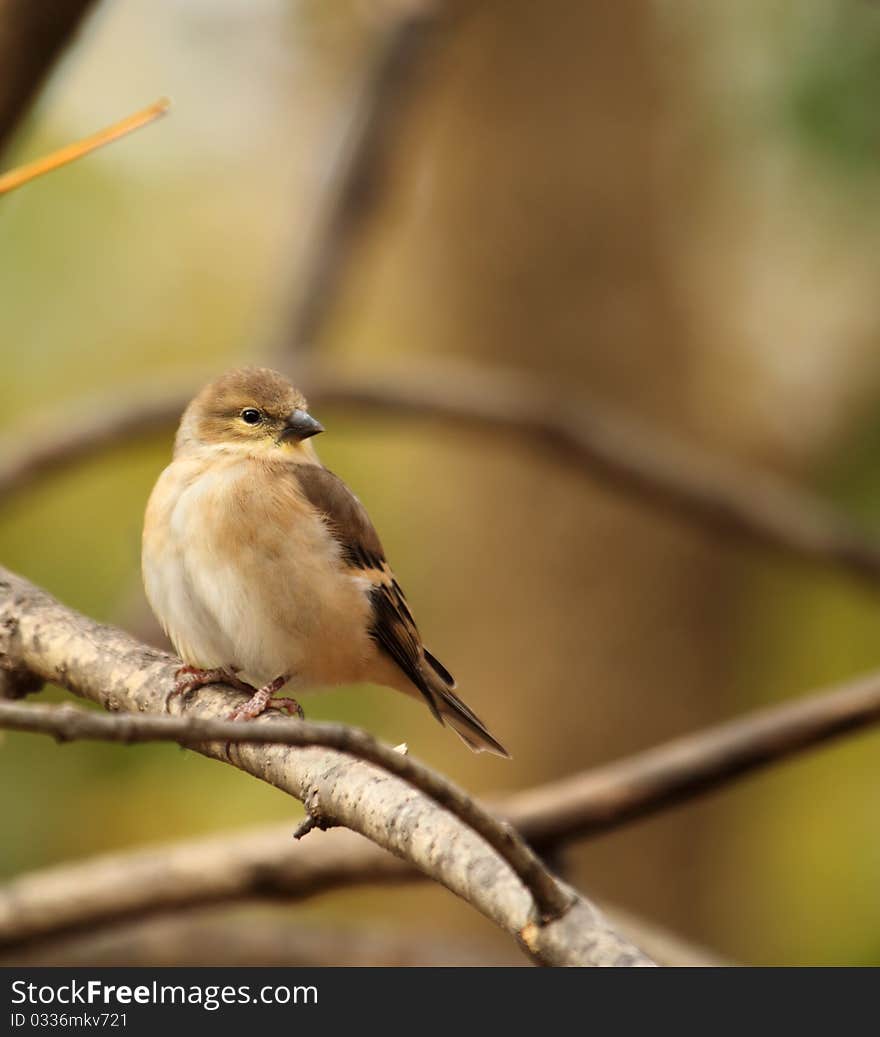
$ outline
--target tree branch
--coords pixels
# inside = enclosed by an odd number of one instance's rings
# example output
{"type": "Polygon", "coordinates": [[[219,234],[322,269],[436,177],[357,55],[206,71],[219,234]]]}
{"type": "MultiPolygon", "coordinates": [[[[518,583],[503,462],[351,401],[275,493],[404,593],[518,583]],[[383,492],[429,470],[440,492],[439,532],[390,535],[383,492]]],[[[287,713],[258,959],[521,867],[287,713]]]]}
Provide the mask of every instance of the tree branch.
{"type": "MultiPolygon", "coordinates": [[[[388,748],[363,731],[340,724],[285,719],[272,713],[252,723],[222,719],[119,713],[110,716],[69,706],[32,705],[0,700],[0,727],[54,735],[57,740],[90,739],[127,743],[170,741],[197,748],[199,743],[226,743],[225,755],[229,756],[230,745],[277,745],[334,749],[370,763],[406,781],[478,833],[513,870],[534,898],[542,919],[546,922],[561,916],[571,903],[571,897],[553,878],[533,851],[507,823],[496,820],[447,779],[413,759],[388,748]]],[[[325,819],[319,807],[307,803],[311,817],[320,824],[325,819]]]]}
{"type": "Polygon", "coordinates": [[[95,4],[95,0],[54,0],[50,3],[41,3],[34,0],[0,0],[0,149],[3,149],[47,77],[53,65],[73,37],[88,13],[95,4]]]}
{"type": "MultiPolygon", "coordinates": [[[[188,842],[156,851],[136,851],[22,877],[0,892],[0,942],[29,940],[101,921],[116,920],[152,911],[252,896],[306,897],[351,884],[397,882],[419,877],[412,868],[350,832],[335,831],[299,850],[292,842],[289,824],[235,835],[188,842]]],[[[880,720],[880,674],[750,714],[599,768],[513,795],[491,805],[541,852],[581,837],[599,834],[707,792],[804,750],[880,720]]]]}
{"type": "Polygon", "coordinates": [[[321,208],[310,238],[310,246],[297,281],[292,311],[281,331],[282,340],[270,351],[280,365],[291,355],[298,361],[314,348],[334,308],[363,229],[381,201],[401,129],[416,94],[417,81],[440,34],[444,4],[436,0],[409,0],[391,4],[369,65],[363,88],[356,98],[345,135],[334,164],[321,208]]]}
{"type": "Polygon", "coordinates": [[[46,419],[34,424],[32,430],[0,445],[0,502],[7,503],[14,494],[37,483],[55,473],[117,446],[170,430],[179,419],[183,409],[195,391],[192,386],[185,390],[146,399],[131,397],[120,403],[118,394],[111,400],[93,400],[73,409],[57,424],[46,419]]]}
{"type": "MultiPolygon", "coordinates": [[[[419,881],[425,874],[348,829],[335,829],[305,844],[293,843],[290,823],[110,854],[21,875],[0,888],[0,959],[19,958],[24,951],[58,964],[52,948],[65,958],[66,940],[95,935],[95,931],[146,917],[256,899],[282,900],[289,903],[358,884],[382,885],[419,881]]],[[[726,963],[708,950],[693,947],[670,933],[627,912],[606,906],[604,910],[620,929],[663,965],[716,965],[726,963]]],[[[535,816],[500,802],[496,808],[527,834],[535,816]]]]}
{"type": "Polygon", "coordinates": [[[506,803],[509,818],[528,816],[527,838],[538,848],[561,841],[609,832],[635,819],[651,815],[714,790],[806,750],[880,721],[880,672],[853,681],[804,695],[793,701],[756,710],[740,718],[679,738],[608,765],[512,796],[506,803]]]}
{"type": "MultiPolygon", "coordinates": [[[[718,789],[800,753],[880,721],[880,672],[853,681],[801,696],[794,701],[763,708],[727,722],[670,741],[640,753],[505,797],[489,807],[539,850],[545,852],[576,839],[600,835],[718,789]]],[[[299,745],[323,745],[359,756],[410,782],[476,830],[484,821],[471,821],[471,806],[461,808],[456,798],[465,795],[422,765],[378,744],[370,736],[342,724],[277,720],[268,728],[221,720],[197,722],[192,719],[126,714],[108,716],[67,706],[28,705],[0,700],[0,728],[54,735],[60,741],[87,738],[127,743],[170,739],[186,745],[202,740],[299,745]]],[[[366,871],[365,881],[377,881],[368,857],[358,860],[351,848],[346,848],[345,875],[366,871]]],[[[499,832],[483,835],[491,845],[503,841],[499,832]]],[[[254,848],[262,859],[262,844],[255,848],[241,847],[248,857],[254,848]]],[[[282,838],[279,833],[272,852],[279,854],[282,838]]],[[[322,868],[335,868],[322,859],[322,868]]]]}
{"type": "Polygon", "coordinates": [[[383,927],[320,926],[266,910],[255,912],[249,904],[243,909],[219,913],[215,910],[190,911],[82,933],[0,952],[0,967],[49,966],[178,966],[263,966],[376,966],[395,967],[455,965],[460,966],[528,966],[528,962],[515,947],[485,946],[471,939],[465,941],[383,927]]]}
{"type": "MultiPolygon", "coordinates": [[[[880,544],[830,505],[768,473],[748,470],[702,453],[580,394],[576,395],[557,387],[540,387],[524,376],[449,365],[419,365],[417,372],[387,374],[373,380],[347,378],[341,374],[313,372],[304,387],[313,406],[357,409],[401,419],[438,421],[451,428],[475,430],[516,439],[651,506],[670,513],[696,527],[775,549],[794,557],[829,565],[872,586],[880,585],[880,544]]],[[[195,387],[141,404],[132,401],[91,408],[92,417],[64,419],[48,436],[20,436],[0,451],[0,500],[7,501],[19,490],[103,448],[155,432],[169,430],[195,392],[195,387]]]]}
{"type": "MultiPolygon", "coordinates": [[[[386,774],[361,761],[326,748],[254,744],[256,731],[234,749],[223,741],[192,746],[204,755],[230,763],[302,800],[312,812],[359,832],[420,868],[517,937],[536,959],[547,964],[652,964],[644,955],[612,931],[593,905],[566,889],[571,901],[560,917],[544,924],[533,916],[532,897],[503,859],[479,835],[395,775],[386,774]]],[[[173,683],[176,661],[168,654],[146,647],[121,632],[78,615],[20,577],[0,569],[0,660],[31,671],[111,710],[161,714],[173,683]]],[[[200,725],[188,729],[188,736],[228,737],[229,721],[218,722],[240,696],[221,686],[211,686],[187,701],[174,700],[174,710],[190,714],[200,725]]],[[[414,761],[387,750],[395,758],[382,763],[415,781],[414,761]]],[[[296,726],[269,715],[257,728],[292,731],[296,726]]],[[[348,745],[363,748],[379,761],[368,737],[355,733],[348,745]]],[[[309,725],[317,736],[331,740],[335,725],[309,725]]],[[[465,807],[484,832],[490,831],[473,803],[465,807]]],[[[512,829],[504,829],[508,842],[507,861],[517,841],[512,829]]]]}
{"type": "Polygon", "coordinates": [[[91,931],[96,926],[121,922],[152,914],[249,899],[282,898],[288,901],[303,899],[337,888],[357,884],[396,883],[418,879],[421,872],[349,829],[336,828],[304,843],[293,842],[291,823],[107,855],[22,875],[0,888],[0,947],[20,946],[48,938],[91,931]]]}
{"type": "Polygon", "coordinates": [[[632,940],[660,965],[668,967],[732,967],[737,963],[718,954],[713,950],[693,943],[657,924],[616,905],[602,903],[602,909],[618,930],[632,940]]]}

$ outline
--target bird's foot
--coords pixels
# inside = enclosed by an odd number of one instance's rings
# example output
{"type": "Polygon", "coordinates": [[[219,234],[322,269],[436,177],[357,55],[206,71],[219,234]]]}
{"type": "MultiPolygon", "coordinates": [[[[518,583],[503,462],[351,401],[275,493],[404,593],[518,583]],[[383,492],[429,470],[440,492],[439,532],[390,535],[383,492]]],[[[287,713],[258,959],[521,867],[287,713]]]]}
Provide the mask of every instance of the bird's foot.
{"type": "Polygon", "coordinates": [[[229,720],[249,720],[261,715],[271,703],[291,712],[303,719],[304,715],[302,708],[296,700],[289,698],[278,699],[273,701],[271,697],[289,681],[290,675],[282,674],[254,692],[249,700],[238,707],[229,715],[229,720]]]}
{"type": "Polygon", "coordinates": [[[301,720],[305,720],[305,714],[302,706],[296,699],[287,697],[273,699],[271,704],[275,707],[285,711],[290,716],[296,716],[301,720]]]}
{"type": "Polygon", "coordinates": [[[188,665],[183,665],[175,671],[175,685],[166,698],[166,713],[172,699],[179,695],[185,694],[198,688],[217,683],[226,684],[239,690],[254,693],[254,687],[239,679],[232,671],[222,668],[205,669],[188,665]]]}

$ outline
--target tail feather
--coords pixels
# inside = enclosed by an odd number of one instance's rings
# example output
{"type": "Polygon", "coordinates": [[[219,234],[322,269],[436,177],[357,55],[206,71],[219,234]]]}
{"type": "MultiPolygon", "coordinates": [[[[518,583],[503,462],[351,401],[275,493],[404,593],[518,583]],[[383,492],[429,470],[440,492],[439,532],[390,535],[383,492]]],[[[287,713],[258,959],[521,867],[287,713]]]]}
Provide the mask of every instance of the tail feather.
{"type": "Polygon", "coordinates": [[[456,732],[470,749],[476,752],[486,751],[504,758],[510,759],[511,755],[499,741],[493,737],[485,726],[457,697],[449,693],[455,704],[444,704],[439,707],[444,723],[456,732]]]}
{"type": "Polygon", "coordinates": [[[486,751],[505,758],[510,758],[510,754],[498,740],[494,738],[485,725],[476,715],[452,690],[455,685],[455,681],[446,669],[429,653],[425,651],[425,658],[433,672],[424,672],[426,697],[433,713],[441,723],[453,729],[474,752],[486,751]]]}

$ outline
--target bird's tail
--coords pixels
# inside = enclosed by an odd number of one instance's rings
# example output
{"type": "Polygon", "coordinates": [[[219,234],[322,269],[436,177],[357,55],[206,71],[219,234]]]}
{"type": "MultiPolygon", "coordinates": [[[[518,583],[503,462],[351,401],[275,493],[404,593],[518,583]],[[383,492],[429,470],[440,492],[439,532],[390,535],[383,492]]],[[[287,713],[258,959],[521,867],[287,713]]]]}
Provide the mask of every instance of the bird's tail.
{"type": "Polygon", "coordinates": [[[473,712],[454,692],[455,682],[451,674],[425,649],[424,655],[427,666],[423,667],[428,700],[436,717],[442,723],[452,728],[474,752],[486,751],[505,758],[510,758],[510,754],[492,735],[483,723],[473,712]]]}

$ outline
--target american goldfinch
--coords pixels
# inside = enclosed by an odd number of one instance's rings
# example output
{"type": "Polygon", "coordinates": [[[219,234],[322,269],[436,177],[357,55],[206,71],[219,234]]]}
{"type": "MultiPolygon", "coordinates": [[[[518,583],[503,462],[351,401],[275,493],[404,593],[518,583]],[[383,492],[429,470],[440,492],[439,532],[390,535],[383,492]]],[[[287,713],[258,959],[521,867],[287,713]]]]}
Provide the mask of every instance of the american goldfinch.
{"type": "MultiPolygon", "coordinates": [[[[311,439],[324,428],[308,411],[306,399],[281,374],[260,367],[230,371],[204,388],[186,408],[176,437],[173,460],[158,479],[146,509],[141,570],[149,603],[182,659],[175,692],[223,681],[253,693],[231,716],[239,720],[258,716],[285,685],[298,689],[369,681],[422,697],[437,720],[452,727],[473,750],[509,755],[474,713],[454,694],[455,679],[422,643],[416,624],[365,508],[342,480],[320,464],[311,439]]],[[[275,703],[303,715],[296,699],[275,699],[275,703]]]]}

